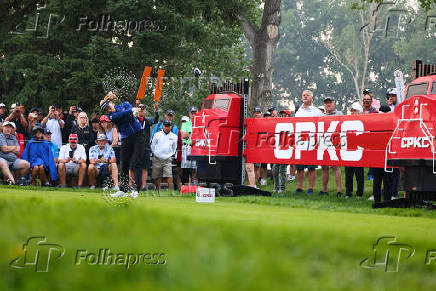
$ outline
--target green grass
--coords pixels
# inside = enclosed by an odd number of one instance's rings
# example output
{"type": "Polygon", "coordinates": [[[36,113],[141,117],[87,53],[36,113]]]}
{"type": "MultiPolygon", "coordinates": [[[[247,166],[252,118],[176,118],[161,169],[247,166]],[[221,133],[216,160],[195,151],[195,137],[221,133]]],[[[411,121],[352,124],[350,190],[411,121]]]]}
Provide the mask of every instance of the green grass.
{"type": "Polygon", "coordinates": [[[257,197],[217,198],[216,204],[197,204],[193,196],[179,197],[164,197],[167,193],[135,199],[125,207],[114,207],[106,202],[99,191],[77,190],[63,190],[11,187],[0,187],[0,290],[147,290],[352,290],[434,290],[436,286],[436,262],[425,266],[426,250],[436,249],[436,221],[434,212],[423,209],[392,209],[372,210],[370,201],[362,200],[347,200],[334,197],[294,195],[294,181],[287,186],[288,191],[279,197],[257,197]],[[64,256],[50,265],[48,273],[37,273],[30,269],[11,269],[8,262],[23,254],[22,245],[30,236],[47,236],[48,243],[61,244],[66,251],[64,256]],[[372,254],[372,245],[380,236],[395,236],[399,242],[411,245],[415,248],[415,256],[401,261],[398,273],[387,273],[380,269],[365,269],[359,266],[361,261],[372,254]],[[125,266],[74,264],[77,249],[96,253],[101,248],[109,248],[114,253],[165,253],[166,265],[133,265],[127,270],[125,266]]]}

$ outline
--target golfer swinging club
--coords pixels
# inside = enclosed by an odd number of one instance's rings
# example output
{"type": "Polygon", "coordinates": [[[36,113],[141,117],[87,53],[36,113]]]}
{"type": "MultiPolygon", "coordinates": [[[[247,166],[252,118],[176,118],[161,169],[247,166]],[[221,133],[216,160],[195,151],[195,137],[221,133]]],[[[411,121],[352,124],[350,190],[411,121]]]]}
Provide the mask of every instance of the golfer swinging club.
{"type": "Polygon", "coordinates": [[[142,171],[144,160],[145,162],[145,139],[140,122],[134,116],[134,110],[132,105],[128,102],[124,102],[119,105],[114,104],[118,97],[110,91],[100,102],[100,106],[103,111],[107,111],[109,119],[116,125],[121,136],[122,146],[121,144],[120,159],[121,174],[123,178],[129,176],[129,186],[124,183],[120,183],[120,189],[123,193],[118,193],[112,194],[118,196],[125,195],[125,193],[129,192],[129,187],[132,191],[130,197],[134,198],[138,197],[138,189],[133,189],[135,171],[142,171]]]}

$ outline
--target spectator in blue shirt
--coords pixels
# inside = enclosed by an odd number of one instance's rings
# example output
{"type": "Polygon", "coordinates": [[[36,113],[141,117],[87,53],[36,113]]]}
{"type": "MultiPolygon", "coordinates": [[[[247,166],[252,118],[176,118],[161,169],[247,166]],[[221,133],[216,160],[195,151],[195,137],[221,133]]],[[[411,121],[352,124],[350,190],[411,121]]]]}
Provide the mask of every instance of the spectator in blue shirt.
{"type": "MultiPolygon", "coordinates": [[[[178,128],[176,124],[174,124],[173,118],[174,120],[175,112],[172,110],[170,109],[166,111],[165,116],[165,120],[168,120],[173,122],[173,126],[172,131],[177,137],[178,134],[178,128]]],[[[154,134],[162,130],[163,126],[164,120],[160,121],[154,126],[150,139],[150,143],[152,141],[154,134]]]]}
{"type": "Polygon", "coordinates": [[[44,130],[40,127],[34,127],[32,134],[35,137],[27,143],[21,158],[31,163],[30,164],[32,176],[32,185],[36,186],[36,179],[39,178],[42,186],[51,186],[47,175],[48,173],[53,181],[57,180],[57,171],[55,162],[52,150],[47,141],[43,140],[43,134],[44,130]]]}
{"type": "Polygon", "coordinates": [[[96,144],[90,148],[89,153],[89,163],[88,172],[90,183],[90,189],[95,189],[97,175],[101,182],[110,174],[113,180],[114,190],[119,191],[118,180],[118,166],[117,168],[115,153],[112,147],[108,144],[106,134],[100,133],[97,137],[96,144]]]}

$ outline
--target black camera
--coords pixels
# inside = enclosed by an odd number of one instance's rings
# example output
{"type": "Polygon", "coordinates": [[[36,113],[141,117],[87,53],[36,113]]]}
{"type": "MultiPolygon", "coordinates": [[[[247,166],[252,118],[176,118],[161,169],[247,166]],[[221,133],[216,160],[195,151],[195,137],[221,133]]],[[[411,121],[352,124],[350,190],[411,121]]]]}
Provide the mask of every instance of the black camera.
{"type": "Polygon", "coordinates": [[[72,159],[74,155],[74,151],[69,151],[69,157],[72,159]]]}
{"type": "Polygon", "coordinates": [[[103,156],[104,155],[98,155],[98,159],[101,159],[103,156]]]}

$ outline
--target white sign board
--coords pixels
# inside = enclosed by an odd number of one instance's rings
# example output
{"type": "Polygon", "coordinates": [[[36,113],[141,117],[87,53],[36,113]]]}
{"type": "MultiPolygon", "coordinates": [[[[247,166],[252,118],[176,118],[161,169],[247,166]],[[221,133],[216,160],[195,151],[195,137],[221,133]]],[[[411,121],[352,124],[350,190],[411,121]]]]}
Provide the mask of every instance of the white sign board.
{"type": "Polygon", "coordinates": [[[401,103],[404,99],[405,88],[403,74],[400,70],[398,70],[394,72],[395,80],[396,87],[398,95],[397,96],[397,104],[401,103]]]}
{"type": "Polygon", "coordinates": [[[203,203],[214,203],[215,201],[215,188],[197,188],[196,193],[196,202],[203,203]]]}

